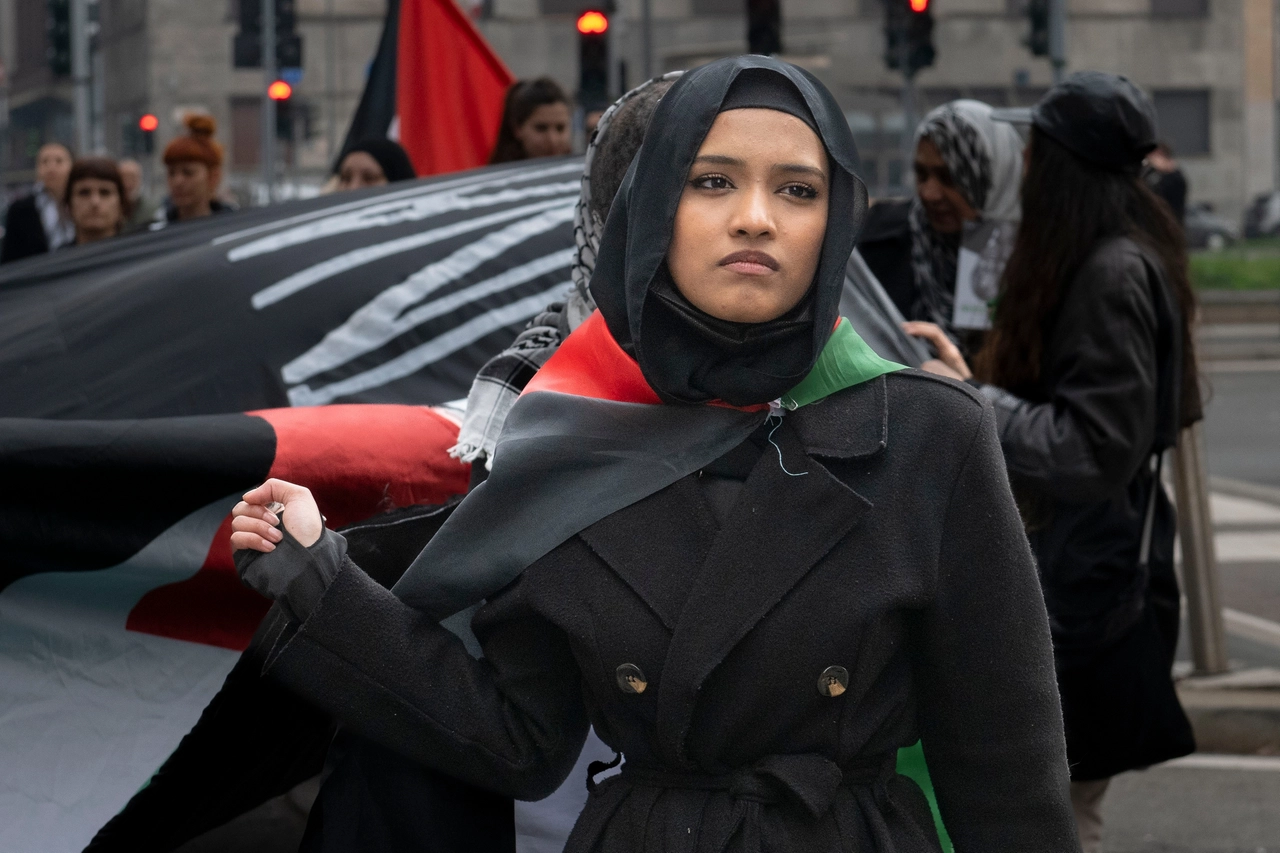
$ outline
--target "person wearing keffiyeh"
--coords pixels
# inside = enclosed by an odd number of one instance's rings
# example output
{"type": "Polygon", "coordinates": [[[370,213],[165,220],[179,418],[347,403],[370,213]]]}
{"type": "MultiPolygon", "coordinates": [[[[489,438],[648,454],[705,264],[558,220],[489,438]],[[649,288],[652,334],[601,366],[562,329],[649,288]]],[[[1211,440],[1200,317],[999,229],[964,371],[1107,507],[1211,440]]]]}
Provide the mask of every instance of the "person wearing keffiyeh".
{"type": "MultiPolygon", "coordinates": [[[[1022,166],[1022,141],[1012,126],[991,120],[991,106],[974,100],[956,100],[930,111],[916,130],[914,170],[917,191],[910,201],[880,203],[874,206],[859,245],[863,255],[908,320],[936,323],[952,338],[962,342],[953,322],[958,260],[965,223],[978,221],[1004,223],[1011,236],[1020,217],[1018,196],[1022,166]]],[[[1012,240],[995,240],[983,249],[981,262],[998,270],[1007,258],[1012,240]]]]}
{"type": "Polygon", "coordinates": [[[492,455],[509,410],[534,374],[538,371],[568,334],[579,326],[597,308],[588,290],[603,227],[614,197],[626,171],[642,141],[647,123],[660,98],[683,72],[673,71],[645,82],[623,95],[601,116],[586,152],[580,192],[574,218],[575,260],[571,270],[572,285],[562,302],[554,303],[536,316],[510,346],[488,361],[477,374],[469,394],[457,444],[449,452],[455,458],[470,463],[485,462],[473,467],[473,481],[483,476],[491,466],[492,455]]]}

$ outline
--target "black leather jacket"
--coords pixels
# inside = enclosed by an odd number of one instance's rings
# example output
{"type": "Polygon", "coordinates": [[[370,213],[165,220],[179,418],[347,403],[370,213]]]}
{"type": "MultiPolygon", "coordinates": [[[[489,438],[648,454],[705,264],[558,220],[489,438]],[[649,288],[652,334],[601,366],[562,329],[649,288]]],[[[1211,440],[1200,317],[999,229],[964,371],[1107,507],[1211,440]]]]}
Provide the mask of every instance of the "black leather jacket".
{"type": "Polygon", "coordinates": [[[995,403],[1001,442],[1015,491],[1019,494],[1039,566],[1058,656],[1097,649],[1120,637],[1139,617],[1151,591],[1177,602],[1172,570],[1173,540],[1176,526],[1173,509],[1162,488],[1156,492],[1149,566],[1141,566],[1139,556],[1146,513],[1156,479],[1151,466],[1154,455],[1176,443],[1182,355],[1178,310],[1159,260],[1128,238],[1114,238],[1100,243],[1069,285],[1047,329],[1038,386],[1024,400],[990,385],[981,389],[995,403]]]}

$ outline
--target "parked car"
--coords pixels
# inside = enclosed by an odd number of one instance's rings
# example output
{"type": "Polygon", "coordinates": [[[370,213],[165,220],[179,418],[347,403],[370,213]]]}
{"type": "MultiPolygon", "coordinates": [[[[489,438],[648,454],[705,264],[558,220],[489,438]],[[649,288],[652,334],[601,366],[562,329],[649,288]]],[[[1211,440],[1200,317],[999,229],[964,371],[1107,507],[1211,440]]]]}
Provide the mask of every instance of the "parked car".
{"type": "Polygon", "coordinates": [[[1185,214],[1184,225],[1188,247],[1195,249],[1220,249],[1239,240],[1240,234],[1233,224],[1217,213],[1209,202],[1196,202],[1188,206],[1185,214]]]}

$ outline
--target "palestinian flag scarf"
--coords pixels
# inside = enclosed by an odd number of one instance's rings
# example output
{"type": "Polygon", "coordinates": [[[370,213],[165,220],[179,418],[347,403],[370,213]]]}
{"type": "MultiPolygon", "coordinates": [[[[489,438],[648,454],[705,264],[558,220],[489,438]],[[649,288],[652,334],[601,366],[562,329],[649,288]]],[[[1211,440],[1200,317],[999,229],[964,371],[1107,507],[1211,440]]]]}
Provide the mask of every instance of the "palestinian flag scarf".
{"type": "Polygon", "coordinates": [[[687,73],[664,96],[615,200],[604,230],[590,288],[599,310],[573,332],[531,381],[512,409],[497,444],[489,479],[470,493],[393,589],[407,603],[437,617],[466,638],[469,608],[510,583],[529,565],[586,527],[708,465],[741,443],[766,420],[902,367],[879,358],[837,313],[844,270],[866,211],[866,189],[856,174],[856,151],[842,112],[828,91],[806,72],[771,58],[751,56],[722,60],[687,73]],[[733,109],[773,109],[799,117],[823,141],[830,166],[827,226],[812,287],[798,305],[776,320],[754,324],[728,323],[701,312],[682,298],[665,264],[677,208],[695,156],[718,113],[733,109]]]}

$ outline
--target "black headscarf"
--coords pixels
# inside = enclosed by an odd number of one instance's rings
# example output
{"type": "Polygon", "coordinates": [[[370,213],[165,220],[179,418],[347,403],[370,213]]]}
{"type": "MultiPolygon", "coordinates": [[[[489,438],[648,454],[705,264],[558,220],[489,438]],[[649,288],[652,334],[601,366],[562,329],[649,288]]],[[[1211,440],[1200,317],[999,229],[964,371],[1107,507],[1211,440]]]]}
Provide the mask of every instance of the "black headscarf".
{"type": "Polygon", "coordinates": [[[417,175],[406,151],[397,142],[383,138],[370,138],[357,143],[350,148],[347,153],[362,152],[369,154],[379,165],[389,183],[415,179],[417,175]]]}
{"type": "Polygon", "coordinates": [[[815,364],[836,322],[845,267],[866,214],[867,192],[858,176],[856,147],[844,115],[827,89],[806,71],[765,56],[743,56],[718,61],[686,73],[659,103],[643,144],[623,182],[606,223],[590,288],[613,337],[639,364],[649,385],[667,402],[697,403],[718,399],[737,406],[773,401],[801,381],[815,364]],[[752,107],[774,109],[794,115],[814,129],[826,149],[832,173],[827,228],[813,287],[795,308],[773,321],[756,324],[734,323],[713,318],[690,304],[675,288],[665,264],[676,212],[691,165],[719,112],[752,107]]]}

